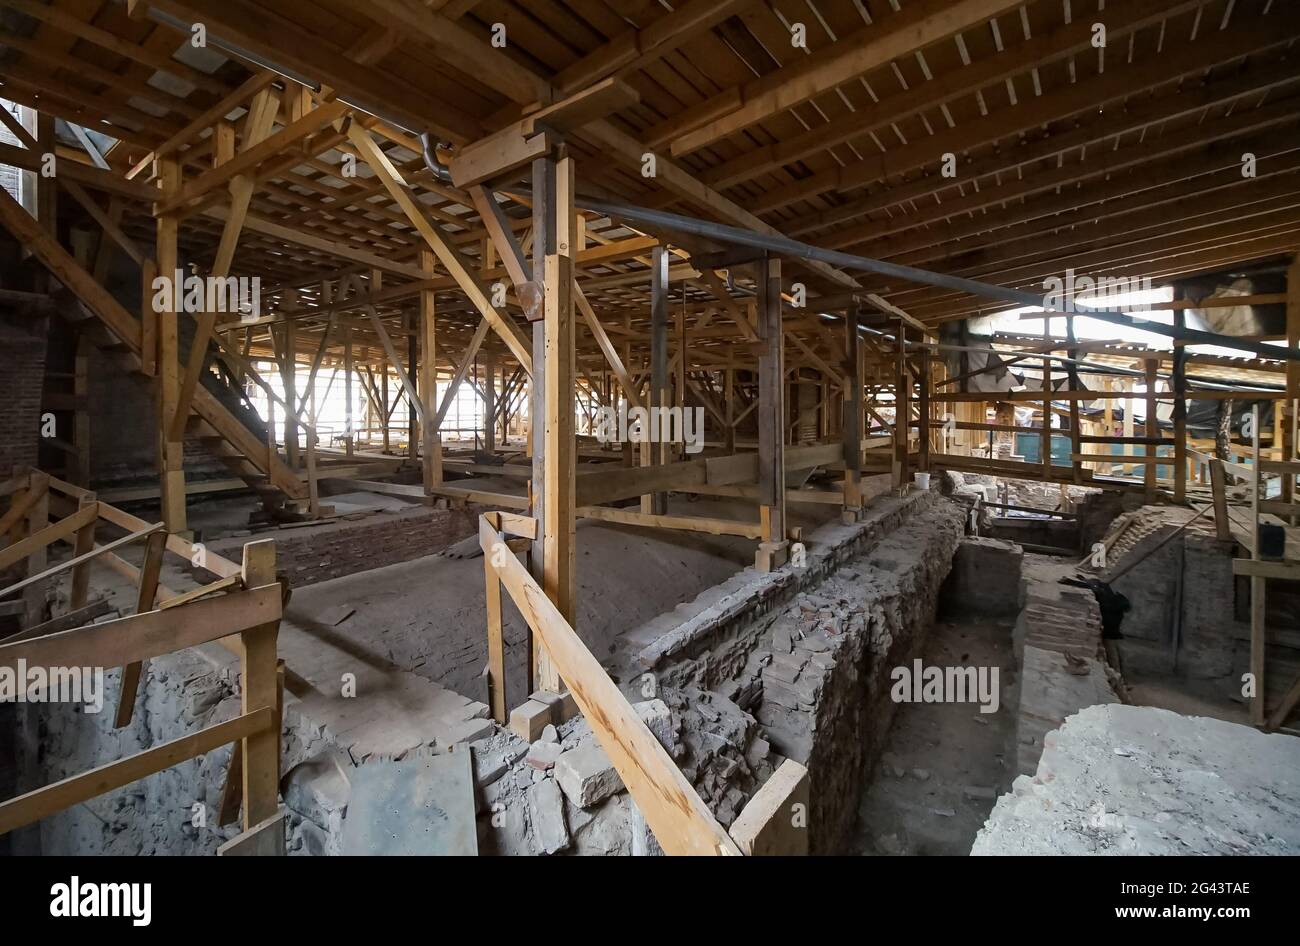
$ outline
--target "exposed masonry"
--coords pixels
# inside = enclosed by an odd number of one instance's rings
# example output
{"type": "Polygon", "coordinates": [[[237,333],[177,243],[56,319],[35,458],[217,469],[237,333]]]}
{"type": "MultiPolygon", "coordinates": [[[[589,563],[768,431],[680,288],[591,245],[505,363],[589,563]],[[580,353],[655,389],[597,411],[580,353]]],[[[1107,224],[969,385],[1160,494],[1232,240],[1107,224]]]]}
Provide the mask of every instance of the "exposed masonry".
{"type": "Polygon", "coordinates": [[[760,725],[762,736],[776,751],[810,768],[812,852],[833,852],[850,835],[859,793],[881,749],[895,709],[889,695],[889,670],[920,653],[963,528],[964,510],[932,493],[911,493],[904,498],[882,497],[868,510],[869,521],[852,526],[830,525],[818,530],[809,541],[808,566],[759,576],[747,571],[627,636],[620,671],[630,678],[649,672],[662,686],[705,686],[751,714],[760,725]],[[689,616],[675,628],[650,636],[683,611],[689,616]]]}
{"type": "Polygon", "coordinates": [[[0,376],[5,382],[5,409],[0,412],[0,479],[8,479],[16,465],[37,467],[41,408],[47,347],[48,321],[47,317],[21,316],[15,320],[0,316],[0,376]]]}
{"type": "Polygon", "coordinates": [[[1102,642],[1100,610],[1090,591],[1059,586],[1046,589],[1031,583],[1026,606],[1019,616],[1013,636],[1020,673],[1018,681],[1017,750],[1017,771],[1030,775],[1036,770],[1047,734],[1061,726],[1068,717],[1093,704],[1120,702],[1113,683],[1116,675],[1107,663],[1102,642]]]}
{"type": "MultiPolygon", "coordinates": [[[[287,578],[291,587],[304,587],[334,578],[408,561],[439,552],[466,536],[477,535],[478,515],[486,508],[470,504],[462,508],[430,509],[416,507],[398,512],[378,512],[359,522],[351,521],[275,532],[277,572],[287,578]]],[[[212,551],[236,559],[248,537],[237,537],[211,544],[212,551]]]]}
{"type": "MultiPolygon", "coordinates": [[[[1116,536],[1107,559],[1106,577],[1134,561],[1133,567],[1115,581],[1114,588],[1128,597],[1133,609],[1124,618],[1120,645],[1124,670],[1211,681],[1227,699],[1240,699],[1240,676],[1249,670],[1249,592],[1246,580],[1233,578],[1232,557],[1240,553],[1234,540],[1218,540],[1213,522],[1205,515],[1187,525],[1196,512],[1178,507],[1144,506],[1116,520],[1109,534],[1116,536]],[[1186,528],[1175,537],[1170,535],[1186,524],[1186,528]]],[[[1281,698],[1285,682],[1295,676],[1289,668],[1300,662],[1300,609],[1296,592],[1285,582],[1272,582],[1269,591],[1269,661],[1282,669],[1265,677],[1271,702],[1281,698]]]]}

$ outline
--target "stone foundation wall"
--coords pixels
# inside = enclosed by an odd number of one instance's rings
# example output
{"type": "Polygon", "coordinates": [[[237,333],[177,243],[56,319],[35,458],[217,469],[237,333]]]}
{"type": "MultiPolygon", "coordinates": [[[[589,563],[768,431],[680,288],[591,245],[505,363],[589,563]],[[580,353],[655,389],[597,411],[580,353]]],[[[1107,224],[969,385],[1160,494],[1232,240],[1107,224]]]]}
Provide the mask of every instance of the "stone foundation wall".
{"type": "Polygon", "coordinates": [[[648,672],[667,685],[690,685],[713,690],[756,717],[762,736],[778,755],[803,763],[810,770],[812,853],[833,853],[851,832],[860,793],[883,746],[895,708],[889,694],[890,670],[922,652],[965,521],[964,509],[931,493],[881,497],[861,525],[824,527],[810,538],[807,569],[788,568],[758,579],[749,571],[734,579],[739,587],[712,589],[676,628],[642,644],[635,661],[626,661],[626,673],[648,672]]]}

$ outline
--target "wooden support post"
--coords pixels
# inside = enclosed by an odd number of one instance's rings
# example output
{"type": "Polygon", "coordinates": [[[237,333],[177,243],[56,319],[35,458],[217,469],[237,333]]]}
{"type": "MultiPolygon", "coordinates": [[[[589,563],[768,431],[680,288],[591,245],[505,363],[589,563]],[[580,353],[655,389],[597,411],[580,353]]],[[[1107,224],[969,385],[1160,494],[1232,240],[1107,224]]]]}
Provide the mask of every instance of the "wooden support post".
{"type": "Polygon", "coordinates": [[[931,356],[928,349],[922,349],[918,357],[920,368],[918,380],[918,414],[920,425],[918,432],[919,438],[919,469],[926,472],[930,471],[931,413],[931,356]]]}
{"type": "MultiPolygon", "coordinates": [[[[556,161],[554,240],[544,258],[544,304],[547,405],[545,432],[547,462],[545,485],[547,516],[543,527],[544,572],[543,590],[572,627],[576,622],[575,526],[575,472],[574,357],[573,242],[575,227],[573,159],[566,156],[556,161]]],[[[553,689],[546,680],[538,680],[542,689],[553,689]]]]}
{"type": "MultiPolygon", "coordinates": [[[[655,438],[648,447],[652,465],[662,465],[667,462],[667,445],[660,441],[654,420],[655,408],[664,409],[669,406],[668,355],[668,279],[669,257],[665,247],[657,245],[652,249],[651,264],[650,388],[648,402],[652,413],[648,425],[651,429],[641,434],[655,438]]],[[[667,494],[662,491],[642,497],[642,512],[655,515],[667,515],[667,494]]]]}
{"type": "MultiPolygon", "coordinates": [[[[1185,345],[1181,340],[1173,339],[1172,385],[1175,396],[1172,416],[1174,428],[1174,460],[1172,476],[1175,502],[1182,503],[1186,498],[1187,465],[1186,400],[1187,393],[1185,345]]],[[[1179,309],[1174,312],[1175,325],[1181,330],[1186,326],[1185,310],[1179,309]]]]}
{"type": "Polygon", "coordinates": [[[75,469],[70,478],[77,485],[89,488],[91,473],[91,430],[89,404],[89,364],[92,345],[86,333],[81,331],[77,338],[77,346],[74,361],[74,401],[75,407],[74,430],[74,442],[76,449],[75,469]]]}
{"type": "Polygon", "coordinates": [[[420,428],[420,419],[422,415],[422,402],[419,388],[418,355],[419,337],[415,327],[416,316],[408,311],[403,317],[403,324],[407,338],[407,367],[406,371],[411,387],[407,389],[408,399],[408,451],[408,458],[415,462],[419,454],[420,428]]]}
{"type": "MultiPolygon", "coordinates": [[[[843,413],[841,428],[845,467],[843,512],[845,521],[857,521],[862,507],[861,473],[862,457],[863,389],[860,352],[860,311],[855,307],[850,307],[845,316],[845,344],[846,356],[844,371],[847,387],[841,400],[843,413]]],[[[728,411],[730,417],[730,392],[728,392],[728,411]]]]}
{"type": "MultiPolygon", "coordinates": [[[[540,521],[530,558],[531,566],[547,596],[570,624],[574,623],[576,583],[574,570],[575,506],[574,361],[573,288],[574,181],[572,159],[549,154],[533,162],[533,281],[543,286],[543,318],[533,323],[533,474],[532,485],[533,517],[540,521]]],[[[547,651],[539,640],[532,640],[532,689],[559,693],[563,684],[547,651]]]]}
{"type": "Polygon", "coordinates": [[[725,412],[724,449],[727,454],[735,453],[735,429],[736,425],[735,398],[735,370],[731,367],[727,367],[723,373],[724,377],[724,402],[725,412]]]}
{"type": "MultiPolygon", "coordinates": [[[[1052,413],[1051,406],[1052,376],[1049,344],[1045,344],[1042,362],[1042,389],[1044,396],[1042,403],[1042,429],[1040,435],[1040,445],[1041,477],[1044,482],[1050,482],[1052,474],[1052,413]]],[[[1045,341],[1050,338],[1050,327],[1051,319],[1045,315],[1043,322],[1043,336],[1045,341]]]]}
{"type": "MultiPolygon", "coordinates": [[[[442,451],[437,410],[437,346],[435,293],[431,290],[421,290],[419,298],[421,349],[419,392],[425,407],[425,422],[421,424],[422,440],[422,477],[426,495],[432,495],[431,490],[443,483],[442,451]]],[[[420,268],[431,278],[434,267],[434,253],[426,247],[421,249],[419,256],[420,268]]]]}
{"type": "MultiPolygon", "coordinates": [[[[178,314],[175,310],[174,293],[166,293],[162,309],[158,314],[156,369],[157,375],[157,426],[162,518],[167,530],[182,535],[187,531],[185,477],[183,463],[183,439],[173,436],[176,428],[173,422],[179,400],[180,380],[178,314]]],[[[178,269],[178,219],[172,215],[162,215],[156,221],[156,253],[158,274],[170,281],[175,279],[178,269]]],[[[161,200],[165,203],[179,191],[181,186],[181,168],[176,158],[159,159],[158,180],[161,200]]]]}
{"type": "Polygon", "coordinates": [[[497,407],[496,400],[496,367],[495,360],[487,356],[484,360],[484,376],[482,384],[485,420],[484,437],[484,450],[489,453],[495,452],[496,444],[495,416],[497,407]]]}
{"type": "Polygon", "coordinates": [[[388,363],[386,361],[381,365],[380,386],[380,397],[382,405],[381,416],[379,420],[381,426],[382,450],[383,454],[391,454],[391,433],[390,422],[392,411],[390,400],[388,363]]]}
{"type": "Polygon", "coordinates": [[[344,363],[345,421],[345,449],[346,455],[350,460],[353,456],[355,448],[356,430],[354,413],[355,409],[355,402],[353,390],[353,378],[354,372],[352,330],[351,326],[345,324],[343,328],[344,363]]]}
{"type": "MultiPolygon", "coordinates": [[[[1135,435],[1135,409],[1136,399],[1131,397],[1124,400],[1124,416],[1122,436],[1127,440],[1131,440],[1135,435]]],[[[1130,443],[1125,443],[1120,450],[1125,457],[1136,454],[1130,443]]],[[[1132,380],[1116,381],[1124,386],[1124,390],[1132,392],[1135,384],[1132,380]]],[[[1122,467],[1122,472],[1126,475],[1132,474],[1133,464],[1127,464],[1122,467]]]]}
{"type": "Polygon", "coordinates": [[[911,408],[910,404],[911,382],[906,363],[906,344],[907,326],[900,318],[896,331],[896,361],[894,442],[895,454],[893,474],[893,486],[901,487],[909,480],[910,422],[911,408]]]}
{"type": "MultiPolygon", "coordinates": [[[[1285,413],[1283,425],[1283,461],[1293,461],[1300,457],[1297,433],[1300,422],[1300,361],[1286,361],[1286,396],[1281,406],[1285,413]]],[[[1287,271],[1286,333],[1288,346],[1293,349],[1300,348],[1300,255],[1296,255],[1287,271]]],[[[1298,499],[1295,488],[1296,475],[1289,471],[1282,479],[1282,491],[1279,498],[1283,502],[1293,502],[1298,499]]],[[[1291,525],[1298,525],[1297,516],[1291,515],[1291,525]]]]}
{"type": "MultiPolygon", "coordinates": [[[[1146,408],[1145,435],[1149,438],[1159,437],[1159,421],[1155,396],[1158,379],[1158,361],[1150,359],[1145,362],[1146,408]]],[[[1154,502],[1155,495],[1157,464],[1150,462],[1144,464],[1144,500],[1148,503],[1154,502]]],[[[1145,456],[1154,457],[1158,452],[1158,446],[1148,443],[1145,447],[1145,456]]]]}
{"type": "MultiPolygon", "coordinates": [[[[281,729],[277,726],[246,737],[242,740],[243,827],[246,832],[259,823],[277,814],[281,729]]],[[[241,712],[246,715],[264,709],[278,713],[277,653],[278,620],[241,632],[241,712]]],[[[263,540],[245,545],[242,566],[244,588],[253,589],[276,582],[274,540],[263,540]]]]}
{"type": "MultiPolygon", "coordinates": [[[[1082,453],[1080,439],[1081,431],[1080,402],[1072,397],[1069,404],[1072,469],[1072,480],[1077,484],[1081,483],[1083,478],[1083,463],[1076,457],[1082,453]]],[[[1079,374],[1074,359],[1078,358],[1078,349],[1073,345],[1076,341],[1074,315],[1067,315],[1066,320],[1068,340],[1070,344],[1066,354],[1070,359],[1067,370],[1069,388],[1072,392],[1080,390],[1079,374]]]]}
{"type": "Polygon", "coordinates": [[[1222,541],[1232,541],[1232,535],[1226,499],[1226,475],[1223,462],[1215,457],[1209,463],[1217,538],[1222,541]]]}
{"type": "Polygon", "coordinates": [[[296,322],[292,315],[297,306],[290,293],[290,302],[286,307],[290,314],[282,326],[281,377],[286,407],[285,412],[284,435],[287,462],[291,469],[296,471],[300,468],[299,439],[299,421],[294,409],[298,402],[297,395],[297,381],[296,322]]]}
{"type": "MultiPolygon", "coordinates": [[[[32,472],[30,489],[39,491],[39,496],[27,511],[27,532],[29,536],[35,535],[49,525],[50,500],[48,475],[40,472],[32,472]]],[[[46,581],[37,581],[29,585],[23,592],[24,610],[24,628],[34,627],[45,620],[45,603],[46,581]]],[[[45,572],[48,560],[48,548],[42,544],[27,557],[27,579],[45,572]]]]}
{"type": "Polygon", "coordinates": [[[785,563],[789,547],[786,537],[785,496],[785,377],[783,352],[781,263],[779,259],[763,258],[756,265],[758,331],[763,348],[759,359],[758,454],[758,500],[763,539],[756,554],[756,567],[761,571],[772,571],[785,563]]]}
{"type": "MultiPolygon", "coordinates": [[[[140,614],[153,610],[159,587],[161,569],[166,545],[167,533],[159,531],[151,534],[146,540],[145,551],[138,578],[136,614],[140,614]]],[[[123,666],[114,728],[123,728],[129,724],[133,716],[134,705],[143,668],[143,661],[135,661],[123,666]]]]}
{"type": "MultiPolygon", "coordinates": [[[[486,593],[488,671],[489,702],[494,720],[504,726],[509,718],[506,697],[505,648],[502,618],[501,581],[493,561],[494,551],[484,553],[484,566],[486,593]]],[[[503,554],[512,554],[502,541],[500,548],[504,550],[503,554]]]]}
{"type": "MultiPolygon", "coordinates": [[[[1266,630],[1266,579],[1256,572],[1250,576],[1250,607],[1251,628],[1250,671],[1256,692],[1250,703],[1251,723],[1256,726],[1263,726],[1266,716],[1266,684],[1265,680],[1267,639],[1266,630]]],[[[1262,492],[1265,480],[1260,469],[1260,411],[1257,403],[1252,411],[1251,526],[1250,547],[1252,561],[1260,562],[1259,533],[1259,521],[1262,492]]]]}
{"type": "MultiPolygon", "coordinates": [[[[74,568],[70,593],[70,611],[75,611],[85,606],[88,597],[90,570],[89,562],[74,568]]],[[[96,519],[93,518],[77,532],[74,547],[74,558],[80,558],[93,550],[96,519]]],[[[90,505],[98,506],[94,493],[79,499],[79,509],[85,509],[90,505]]]]}

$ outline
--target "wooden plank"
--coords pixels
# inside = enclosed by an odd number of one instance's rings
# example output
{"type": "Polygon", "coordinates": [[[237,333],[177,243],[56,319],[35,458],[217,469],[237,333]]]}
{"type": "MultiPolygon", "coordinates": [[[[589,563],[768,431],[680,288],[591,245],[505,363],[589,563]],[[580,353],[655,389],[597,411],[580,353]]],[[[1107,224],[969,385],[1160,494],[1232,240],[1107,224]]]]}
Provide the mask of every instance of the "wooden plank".
{"type": "Polygon", "coordinates": [[[235,575],[215,581],[165,600],[159,606],[159,610],[168,610],[216,593],[242,587],[242,576],[235,575]]]}
{"type": "MultiPolygon", "coordinates": [[[[437,325],[435,292],[422,290],[419,295],[420,342],[419,389],[423,406],[421,429],[421,459],[422,481],[426,490],[443,482],[443,463],[441,439],[439,428],[444,412],[437,412],[437,420],[432,419],[437,407],[437,325]]],[[[419,259],[422,270],[431,277],[434,269],[434,255],[429,248],[420,248],[419,259]]]]}
{"type": "Polygon", "coordinates": [[[30,576],[0,591],[0,599],[19,590],[45,580],[68,569],[72,569],[103,554],[144,538],[165,528],[162,523],[157,523],[144,530],[130,534],[106,545],[96,547],[89,552],[58,564],[35,575],[30,576]]]}
{"type": "MultiPolygon", "coordinates": [[[[166,533],[154,532],[147,540],[137,591],[136,615],[153,611],[157,595],[166,539],[166,533]]],[[[133,716],[134,704],[143,668],[143,661],[133,661],[123,666],[114,728],[122,728],[129,724],[133,716]]]]}
{"type": "Polygon", "coordinates": [[[1300,678],[1297,678],[1269,718],[1267,724],[1268,730],[1276,730],[1280,728],[1295,708],[1300,702],[1300,678]]]}
{"type": "Polygon", "coordinates": [[[0,537],[8,534],[16,525],[24,520],[28,513],[46,494],[48,487],[48,480],[33,477],[31,488],[24,487],[24,491],[18,495],[4,515],[0,517],[0,537]]]}
{"type": "Polygon", "coordinates": [[[113,609],[107,598],[100,598],[90,604],[54,618],[32,628],[28,628],[4,638],[2,642],[8,644],[43,636],[79,627],[113,609]]]}
{"type": "Polygon", "coordinates": [[[1248,559],[1233,559],[1232,566],[1233,574],[1251,577],[1279,580],[1300,580],[1300,562],[1283,562],[1248,559]]]}
{"type": "MultiPolygon", "coordinates": [[[[274,134],[253,133],[251,146],[244,148],[237,156],[198,176],[182,187],[174,196],[164,199],[158,209],[159,214],[184,213],[188,205],[216,189],[230,185],[237,177],[246,176],[255,181],[257,170],[262,163],[280,155],[337,120],[349,110],[341,101],[326,103],[289,124],[274,134]]],[[[260,122],[269,132],[269,123],[274,121],[275,116],[272,112],[268,118],[260,122]]],[[[270,97],[270,89],[258,94],[270,97]]]]}
{"type": "MultiPolygon", "coordinates": [[[[505,662],[505,647],[502,617],[501,583],[491,554],[484,554],[484,566],[486,601],[489,703],[494,721],[504,726],[508,720],[505,662]]],[[[500,548],[501,554],[514,555],[504,544],[500,548]]]]}
{"type": "Polygon", "coordinates": [[[280,589],[277,583],[190,604],[185,611],[186,621],[177,621],[177,614],[154,611],[10,644],[0,644],[0,667],[15,668],[20,658],[29,666],[118,666],[210,642],[278,617],[281,612],[280,589]]]}
{"type": "Polygon", "coordinates": [[[458,151],[456,156],[449,164],[453,182],[457,187],[468,188],[498,178],[529,164],[537,158],[549,153],[552,147],[552,139],[545,133],[522,135],[517,127],[513,126],[458,151]]]}
{"type": "MultiPolygon", "coordinates": [[[[544,457],[542,536],[543,575],[541,586],[568,623],[576,622],[576,470],[574,349],[575,345],[573,283],[573,237],[575,226],[573,158],[565,157],[555,161],[555,191],[553,221],[543,260],[544,282],[544,363],[545,411],[543,427],[544,457]]],[[[548,672],[549,666],[539,662],[537,688],[560,693],[560,678],[548,672]]]]}
{"type": "Polygon", "coordinates": [[[793,65],[719,94],[724,113],[696,129],[676,135],[672,143],[672,154],[679,156],[693,152],[848,81],[864,73],[953,34],[968,29],[1019,5],[1018,0],[927,0],[842,38],[817,56],[796,59],[793,65]]]}
{"type": "MultiPolygon", "coordinates": [[[[500,578],[522,616],[547,650],[583,714],[664,851],[674,855],[697,855],[740,854],[739,849],[718,823],[683,774],[568,623],[514,555],[508,552],[496,556],[505,563],[499,569],[500,578]]],[[[480,519],[480,540],[485,556],[492,556],[500,538],[487,521],[480,519]]]]}
{"type": "MultiPolygon", "coordinates": [[[[202,556],[196,556],[197,546],[180,536],[168,533],[167,538],[167,550],[201,569],[222,578],[241,574],[241,566],[205,548],[202,556]]],[[[148,522],[107,503],[100,503],[100,518],[129,532],[139,532],[152,528],[148,522]]]]}
{"type": "Polygon", "coordinates": [[[1232,537],[1231,524],[1228,515],[1226,496],[1226,477],[1222,460],[1215,458],[1209,461],[1215,520],[1217,538],[1222,541],[1230,541],[1232,537]]]}
{"type": "Polygon", "coordinates": [[[109,792],[240,739],[267,730],[274,720],[270,709],[262,709],[178,738],[142,752],[21,795],[0,804],[0,835],[109,792]]]}
{"type": "MultiPolygon", "coordinates": [[[[280,757],[279,699],[277,677],[277,639],[280,616],[281,585],[276,581],[274,540],[264,540],[244,545],[242,578],[246,588],[269,586],[278,597],[271,617],[262,623],[246,626],[240,630],[243,652],[241,656],[241,711],[246,715],[269,710],[276,724],[246,736],[242,743],[243,828],[247,831],[277,813],[280,757]]],[[[196,609],[233,600],[250,592],[237,592],[223,597],[195,602],[187,608],[196,609]]]]}
{"type": "MultiPolygon", "coordinates": [[[[96,502],[80,507],[76,512],[0,551],[0,571],[6,570],[38,550],[45,548],[57,541],[65,540],[96,520],[99,511],[96,502]]],[[[6,530],[0,529],[0,536],[6,530]]]]}
{"type": "Polygon", "coordinates": [[[742,853],[748,856],[804,856],[808,854],[810,826],[810,779],[808,769],[796,762],[787,758],[750,799],[729,829],[729,833],[742,853]]]}
{"type": "Polygon", "coordinates": [[[718,535],[729,535],[752,539],[762,539],[762,527],[760,523],[705,517],[645,514],[638,511],[602,506],[582,506],[577,509],[578,516],[601,521],[627,525],[667,529],[718,535]]]}
{"type": "Polygon", "coordinates": [[[349,138],[403,212],[470,300],[505,342],[520,364],[531,375],[532,362],[521,332],[507,313],[499,310],[492,304],[488,288],[460,253],[438,230],[412,195],[402,175],[364,129],[354,122],[348,128],[349,138]]]}
{"type": "MultiPolygon", "coordinates": [[[[284,856],[286,852],[286,831],[287,811],[281,810],[221,845],[217,851],[217,856],[284,856]]],[[[232,758],[239,757],[237,752],[232,758]]]]}

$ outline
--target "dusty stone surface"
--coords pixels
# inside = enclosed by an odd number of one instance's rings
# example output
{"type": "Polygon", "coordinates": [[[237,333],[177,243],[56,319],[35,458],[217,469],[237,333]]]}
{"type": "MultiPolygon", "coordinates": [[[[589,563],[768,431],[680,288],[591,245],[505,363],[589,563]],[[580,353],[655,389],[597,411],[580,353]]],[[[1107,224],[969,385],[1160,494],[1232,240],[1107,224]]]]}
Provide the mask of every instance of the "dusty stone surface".
{"type": "Polygon", "coordinates": [[[603,749],[593,743],[559,754],[555,764],[555,780],[570,803],[581,808],[590,808],[624,787],[622,781],[603,749]]]}
{"type": "Polygon", "coordinates": [[[972,848],[975,855],[1141,854],[1146,855],[1294,855],[1300,852],[1300,740],[1281,734],[1263,734],[1253,728],[1202,717],[1187,717],[1162,709],[1115,704],[1090,707],[1069,718],[1060,729],[1050,734],[1035,775],[1017,777],[1011,794],[1001,796],[972,848]]]}

